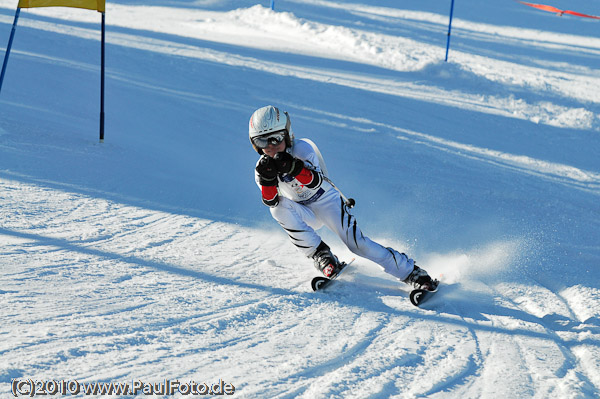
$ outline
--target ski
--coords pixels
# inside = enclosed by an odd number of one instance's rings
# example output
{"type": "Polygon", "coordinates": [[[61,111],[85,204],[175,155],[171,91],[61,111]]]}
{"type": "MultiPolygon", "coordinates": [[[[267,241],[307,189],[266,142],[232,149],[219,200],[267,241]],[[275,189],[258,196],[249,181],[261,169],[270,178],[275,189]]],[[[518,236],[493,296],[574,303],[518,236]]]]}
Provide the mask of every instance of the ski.
{"type": "Polygon", "coordinates": [[[354,258],[348,262],[342,262],[342,267],[340,271],[335,275],[333,277],[329,278],[322,276],[318,276],[313,278],[311,282],[311,286],[314,292],[319,291],[324,289],[340,275],[348,266],[354,262],[355,258],[354,258]]]}
{"type": "MultiPolygon", "coordinates": [[[[354,258],[347,263],[342,261],[342,268],[337,274],[330,278],[322,276],[318,276],[313,278],[311,282],[311,286],[314,292],[320,291],[326,288],[345,271],[347,267],[354,262],[355,258],[354,258]]],[[[435,285],[435,290],[419,289],[413,289],[409,295],[410,301],[413,305],[418,307],[431,297],[437,292],[439,285],[439,280],[435,279],[434,281],[435,285]]]]}
{"type": "Polygon", "coordinates": [[[415,289],[411,291],[409,296],[410,300],[413,305],[418,307],[437,292],[439,285],[439,281],[434,279],[435,286],[435,290],[419,289],[415,289]]]}

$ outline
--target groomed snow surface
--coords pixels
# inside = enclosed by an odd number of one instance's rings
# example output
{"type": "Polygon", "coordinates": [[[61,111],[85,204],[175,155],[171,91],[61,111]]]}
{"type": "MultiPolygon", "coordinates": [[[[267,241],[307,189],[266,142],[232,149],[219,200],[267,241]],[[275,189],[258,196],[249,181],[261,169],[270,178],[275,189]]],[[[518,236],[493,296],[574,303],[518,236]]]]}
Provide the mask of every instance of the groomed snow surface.
{"type": "MultiPolygon", "coordinates": [[[[100,13],[68,8],[22,9],[0,103],[0,397],[12,397],[13,381],[77,381],[81,383],[156,383],[170,381],[231,384],[238,398],[596,398],[600,396],[600,160],[600,21],[539,11],[513,1],[456,0],[449,62],[444,62],[449,2],[277,0],[273,12],[268,1],[154,0],[145,3],[123,0],[106,4],[106,138],[98,143],[100,36],[100,13]],[[407,253],[442,282],[439,293],[419,309],[409,304],[407,287],[361,258],[327,292],[313,293],[308,282],[317,274],[310,259],[302,258],[262,204],[252,175],[257,156],[247,139],[247,121],[253,110],[269,103],[289,111],[296,136],[317,141],[335,184],[358,202],[354,212],[364,232],[381,243],[407,253]]],[[[0,0],[0,47],[7,45],[17,0],[0,0]]],[[[599,15],[599,2],[552,0],[551,6],[599,15]]],[[[329,232],[322,235],[342,260],[353,255],[329,232]]]]}

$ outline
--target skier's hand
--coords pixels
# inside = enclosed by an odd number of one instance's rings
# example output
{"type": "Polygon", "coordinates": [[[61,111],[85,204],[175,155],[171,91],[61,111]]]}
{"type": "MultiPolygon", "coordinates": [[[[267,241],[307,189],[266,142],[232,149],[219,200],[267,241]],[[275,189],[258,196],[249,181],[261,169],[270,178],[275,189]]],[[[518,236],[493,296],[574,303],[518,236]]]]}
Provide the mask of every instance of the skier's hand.
{"type": "Polygon", "coordinates": [[[256,170],[259,175],[259,183],[263,186],[276,186],[278,182],[277,183],[277,178],[278,172],[276,163],[274,159],[265,155],[263,155],[260,160],[257,166],[256,165],[256,170]]]}
{"type": "Polygon", "coordinates": [[[283,174],[287,174],[293,177],[297,176],[301,172],[304,167],[304,163],[300,160],[294,157],[290,154],[286,152],[280,152],[275,155],[274,159],[276,167],[279,172],[283,174]]]}

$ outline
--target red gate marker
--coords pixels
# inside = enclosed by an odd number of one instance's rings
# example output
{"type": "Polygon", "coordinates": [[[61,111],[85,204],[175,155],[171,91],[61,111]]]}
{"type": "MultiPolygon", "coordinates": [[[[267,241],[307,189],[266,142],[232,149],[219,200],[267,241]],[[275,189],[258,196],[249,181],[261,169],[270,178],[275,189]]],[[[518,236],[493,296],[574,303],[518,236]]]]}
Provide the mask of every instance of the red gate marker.
{"type": "Polygon", "coordinates": [[[600,19],[600,17],[585,14],[569,10],[561,10],[555,7],[547,5],[530,3],[519,1],[519,3],[535,8],[550,12],[554,12],[561,16],[564,14],[568,14],[583,17],[595,19],[600,19]]]}

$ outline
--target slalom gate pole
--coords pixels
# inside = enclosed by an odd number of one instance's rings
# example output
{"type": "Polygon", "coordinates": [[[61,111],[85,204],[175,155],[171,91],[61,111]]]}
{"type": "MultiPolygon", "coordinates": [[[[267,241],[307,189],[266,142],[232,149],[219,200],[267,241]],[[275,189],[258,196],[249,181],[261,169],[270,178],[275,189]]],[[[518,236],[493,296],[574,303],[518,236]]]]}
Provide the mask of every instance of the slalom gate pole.
{"type": "Polygon", "coordinates": [[[449,20],[449,24],[447,36],[447,44],[446,49],[445,62],[449,61],[448,60],[448,55],[450,43],[451,31],[451,27],[453,15],[454,1],[455,0],[451,0],[451,6],[449,20]]]}
{"type": "Polygon", "coordinates": [[[8,61],[9,56],[12,45],[19,16],[20,12],[20,7],[17,7],[13,24],[6,51],[0,76],[0,91],[1,93],[2,84],[4,79],[8,61]]]}
{"type": "Polygon", "coordinates": [[[104,143],[104,97],[105,75],[105,14],[106,13],[102,12],[101,33],[101,87],[100,110],[100,128],[99,139],[100,143],[104,143]]]}
{"type": "Polygon", "coordinates": [[[274,0],[271,0],[270,4],[271,8],[271,10],[274,10],[274,0]]]}

